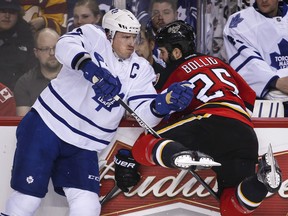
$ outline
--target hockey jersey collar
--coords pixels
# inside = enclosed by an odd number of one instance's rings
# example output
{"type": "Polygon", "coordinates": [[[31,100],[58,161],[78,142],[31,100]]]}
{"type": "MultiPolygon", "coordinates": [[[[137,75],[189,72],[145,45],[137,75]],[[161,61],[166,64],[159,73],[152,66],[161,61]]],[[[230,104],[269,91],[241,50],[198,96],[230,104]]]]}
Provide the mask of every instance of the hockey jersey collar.
{"type": "Polygon", "coordinates": [[[136,52],[134,51],[129,58],[125,59],[120,58],[117,53],[113,50],[113,53],[118,62],[127,62],[128,60],[128,62],[132,59],[132,55],[136,52]]]}

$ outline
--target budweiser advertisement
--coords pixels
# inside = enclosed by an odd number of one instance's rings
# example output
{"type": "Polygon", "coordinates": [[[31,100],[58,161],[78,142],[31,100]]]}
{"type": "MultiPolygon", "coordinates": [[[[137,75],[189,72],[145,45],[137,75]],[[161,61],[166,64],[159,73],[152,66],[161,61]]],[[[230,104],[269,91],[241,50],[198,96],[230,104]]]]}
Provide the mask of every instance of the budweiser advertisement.
{"type": "MultiPolygon", "coordinates": [[[[156,166],[150,167],[141,166],[139,171],[141,174],[141,180],[136,186],[132,187],[128,193],[124,193],[119,190],[114,193],[114,195],[103,204],[101,214],[103,216],[112,216],[116,215],[129,216],[135,215],[140,216],[207,216],[220,215],[219,210],[219,203],[197,180],[190,172],[184,170],[172,169],[168,169],[156,166]]],[[[283,173],[283,182],[281,187],[277,194],[268,194],[261,206],[257,209],[253,215],[258,216],[275,216],[288,215],[288,204],[287,200],[288,196],[288,141],[287,137],[288,131],[288,120],[262,119],[255,119],[255,128],[259,141],[259,156],[267,151],[269,144],[271,144],[276,158],[283,173]]],[[[126,148],[130,149],[136,139],[143,130],[136,122],[124,121],[121,125],[113,142],[100,154],[101,186],[101,191],[100,198],[103,198],[111,191],[115,184],[114,177],[114,165],[113,158],[119,148],[126,148]]],[[[0,154],[0,176],[1,180],[0,191],[0,211],[4,208],[6,198],[10,194],[11,190],[9,186],[10,174],[15,146],[15,132],[17,124],[4,124],[0,122],[1,149],[0,154]]],[[[35,216],[55,215],[60,216],[69,215],[68,206],[64,197],[55,194],[51,185],[49,185],[49,191],[47,195],[43,200],[40,207],[35,216]]],[[[213,170],[203,170],[196,173],[214,190],[217,191],[217,184],[213,170]]]]}

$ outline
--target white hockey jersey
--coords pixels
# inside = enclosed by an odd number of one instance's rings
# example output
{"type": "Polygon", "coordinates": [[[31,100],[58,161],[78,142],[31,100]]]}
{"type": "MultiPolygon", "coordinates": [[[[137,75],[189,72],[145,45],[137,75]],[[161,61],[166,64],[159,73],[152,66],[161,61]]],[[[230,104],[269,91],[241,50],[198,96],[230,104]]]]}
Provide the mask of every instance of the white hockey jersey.
{"type": "Polygon", "coordinates": [[[258,97],[263,98],[269,90],[269,83],[277,77],[288,76],[288,22],[287,5],[280,1],[281,15],[271,18],[265,16],[252,7],[247,8],[230,16],[224,28],[224,44],[226,49],[228,60],[231,65],[246,81],[253,89],[256,93],[258,97]]]}
{"type": "Polygon", "coordinates": [[[66,142],[84,149],[94,150],[99,152],[109,144],[113,137],[125,111],[116,101],[108,102],[103,101],[100,97],[96,101],[92,99],[95,95],[91,82],[85,79],[82,71],[77,68],[84,59],[91,58],[96,64],[106,68],[114,75],[118,76],[122,85],[119,96],[123,98],[136,113],[148,124],[153,127],[158,124],[161,119],[153,115],[150,109],[150,103],[156,97],[156,92],[153,86],[153,82],[155,78],[154,70],[144,58],[139,57],[134,52],[130,58],[126,60],[118,60],[113,53],[111,45],[101,27],[89,24],[72,31],[61,37],[56,46],[56,57],[64,65],[56,79],[53,79],[49,85],[41,94],[33,106],[37,111],[48,126],[56,135],[66,142]],[[103,62],[97,61],[95,57],[100,55],[103,59],[103,62]]]}

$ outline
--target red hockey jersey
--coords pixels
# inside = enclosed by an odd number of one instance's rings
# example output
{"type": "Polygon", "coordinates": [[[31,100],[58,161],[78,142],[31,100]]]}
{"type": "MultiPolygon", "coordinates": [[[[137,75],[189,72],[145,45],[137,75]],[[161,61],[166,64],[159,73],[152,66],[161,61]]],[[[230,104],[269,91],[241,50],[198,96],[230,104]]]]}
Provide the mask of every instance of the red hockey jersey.
{"type": "Polygon", "coordinates": [[[172,114],[171,118],[174,119],[185,114],[193,113],[195,115],[208,113],[214,115],[222,116],[239,120],[253,127],[253,125],[250,118],[252,113],[256,97],[255,93],[238,73],[234,69],[224,62],[217,58],[210,56],[199,56],[193,55],[186,58],[185,62],[181,64],[170,74],[161,91],[169,87],[172,83],[186,80],[192,83],[192,85],[194,96],[189,106],[183,112],[172,114]]]}

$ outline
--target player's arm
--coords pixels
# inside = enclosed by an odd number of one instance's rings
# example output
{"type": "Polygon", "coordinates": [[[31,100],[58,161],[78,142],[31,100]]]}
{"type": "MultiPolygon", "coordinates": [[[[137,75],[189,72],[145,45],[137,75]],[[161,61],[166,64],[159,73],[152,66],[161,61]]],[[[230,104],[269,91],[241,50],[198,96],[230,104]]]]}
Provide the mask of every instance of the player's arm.
{"type": "Polygon", "coordinates": [[[101,55],[103,51],[111,49],[111,46],[101,28],[93,25],[86,25],[72,31],[72,32],[66,34],[60,38],[56,45],[56,50],[55,55],[58,60],[67,67],[76,71],[83,74],[84,78],[90,82],[95,93],[97,98],[102,97],[105,101],[112,99],[115,95],[119,94],[121,88],[121,84],[118,78],[113,76],[110,72],[105,63],[105,61],[101,55]],[[94,62],[91,55],[93,55],[94,62]]]}
{"type": "MultiPolygon", "coordinates": [[[[135,82],[129,94],[128,101],[129,106],[142,118],[152,127],[156,126],[163,117],[168,115],[174,112],[180,111],[187,107],[190,103],[193,97],[192,87],[190,87],[191,83],[186,82],[176,83],[172,85],[160,94],[157,94],[153,84],[154,79],[149,77],[149,73],[147,73],[147,76],[139,77],[139,79],[135,79],[135,82]]],[[[152,78],[154,76],[151,74],[152,78]]]]}
{"type": "Polygon", "coordinates": [[[88,59],[92,59],[90,55],[93,55],[93,50],[97,50],[100,54],[104,50],[109,49],[110,44],[107,40],[106,36],[102,29],[93,25],[84,25],[60,37],[60,38],[56,45],[55,55],[59,62],[69,68],[73,69],[78,70],[82,62],[88,59]]]}

